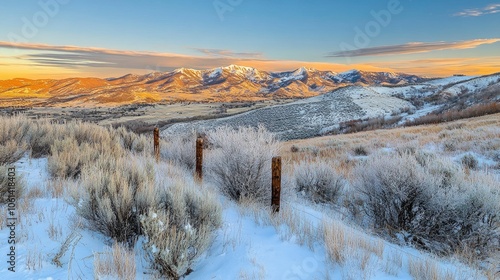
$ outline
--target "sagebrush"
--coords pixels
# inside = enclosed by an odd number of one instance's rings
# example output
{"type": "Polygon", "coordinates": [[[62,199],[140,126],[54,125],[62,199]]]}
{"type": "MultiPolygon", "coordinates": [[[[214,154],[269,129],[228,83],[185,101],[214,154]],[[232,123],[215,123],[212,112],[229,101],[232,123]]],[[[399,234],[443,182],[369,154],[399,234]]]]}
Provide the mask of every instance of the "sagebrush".
{"type": "Polygon", "coordinates": [[[214,149],[207,156],[207,168],[209,171],[210,177],[220,189],[222,193],[237,201],[243,200],[253,200],[257,202],[266,202],[270,201],[271,191],[270,185],[271,177],[271,159],[279,153],[280,144],[273,134],[269,132],[262,126],[257,128],[247,127],[241,127],[234,129],[227,127],[221,127],[207,133],[208,140],[214,149]]]}

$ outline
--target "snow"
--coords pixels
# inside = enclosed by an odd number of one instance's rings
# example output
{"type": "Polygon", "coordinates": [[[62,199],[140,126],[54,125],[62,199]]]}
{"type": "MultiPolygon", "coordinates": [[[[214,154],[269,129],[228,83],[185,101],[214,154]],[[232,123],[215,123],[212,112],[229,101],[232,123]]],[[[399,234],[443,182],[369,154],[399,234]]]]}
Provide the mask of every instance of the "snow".
{"type": "Polygon", "coordinates": [[[258,70],[254,68],[250,67],[235,65],[231,65],[229,66],[221,68],[233,74],[249,80],[255,82],[265,79],[265,74],[262,73],[258,70]]]}
{"type": "Polygon", "coordinates": [[[436,86],[445,86],[450,85],[456,83],[462,82],[479,77],[477,76],[453,76],[451,77],[444,78],[440,79],[437,79],[426,82],[424,83],[426,84],[436,86]]]}
{"type": "Polygon", "coordinates": [[[342,72],[334,76],[333,78],[335,81],[342,82],[348,80],[346,81],[351,81],[353,77],[357,76],[361,73],[358,70],[354,69],[343,72],[342,72]]]}
{"type": "MultiPolygon", "coordinates": [[[[75,209],[62,198],[41,197],[33,199],[33,205],[27,209],[27,213],[22,213],[16,228],[16,253],[17,257],[16,264],[16,272],[10,272],[3,264],[0,269],[0,274],[4,275],[4,279],[57,279],[92,278],[93,272],[93,253],[104,250],[107,238],[97,233],[86,230],[82,230],[76,233],[81,237],[77,244],[72,244],[61,258],[62,267],[58,267],[51,261],[59,251],[62,244],[75,228],[74,223],[75,209]],[[29,257],[35,260],[34,268],[28,269],[29,257]],[[48,235],[52,229],[52,236],[48,235]]],[[[36,188],[45,191],[48,175],[46,168],[48,159],[31,159],[25,157],[16,163],[16,172],[21,173],[26,184],[26,193],[36,188]]],[[[2,242],[0,246],[0,252],[7,252],[9,244],[2,242]]],[[[8,228],[2,228],[0,232],[0,236],[7,236],[8,228]]],[[[20,212],[19,204],[23,202],[18,201],[18,213],[20,212]]],[[[138,276],[143,272],[139,269],[138,276]]]]}
{"type": "Polygon", "coordinates": [[[389,115],[394,112],[398,113],[404,108],[415,108],[410,102],[394,97],[379,93],[369,87],[352,87],[344,93],[351,97],[353,102],[364,110],[365,114],[365,118],[370,118],[389,115]]]}
{"type": "Polygon", "coordinates": [[[482,90],[495,83],[500,83],[500,73],[499,75],[495,75],[482,77],[478,78],[472,80],[457,84],[445,90],[445,92],[450,94],[453,96],[459,95],[465,92],[469,93],[473,93],[482,90]]]}
{"type": "Polygon", "coordinates": [[[308,70],[304,67],[302,67],[282,77],[279,81],[280,83],[284,83],[285,82],[299,80],[304,79],[308,74],[308,70]]]}
{"type": "MultiPolygon", "coordinates": [[[[349,236],[357,236],[369,242],[382,242],[383,250],[380,256],[364,253],[362,246],[348,251],[346,261],[342,264],[334,264],[330,261],[320,238],[315,238],[312,245],[302,244],[286,225],[273,226],[262,210],[257,217],[252,210],[243,210],[233,203],[221,197],[223,208],[223,226],[217,231],[212,245],[193,266],[193,270],[185,279],[344,279],[361,279],[365,277],[376,280],[383,279],[412,279],[408,270],[408,259],[412,258],[422,260],[432,258],[414,249],[397,246],[365,233],[339,220],[335,221],[337,227],[344,229],[349,236]],[[401,266],[396,263],[397,256],[401,256],[401,266]],[[363,257],[367,261],[363,265],[363,257]]],[[[30,159],[25,157],[16,163],[16,170],[23,175],[28,191],[38,188],[46,195],[33,199],[33,204],[26,213],[22,214],[17,230],[18,242],[16,246],[17,263],[15,273],[8,271],[4,264],[0,268],[0,274],[6,279],[86,279],[93,278],[93,253],[106,251],[110,243],[104,235],[85,229],[81,229],[75,226],[76,215],[74,207],[63,198],[54,198],[47,194],[46,186],[49,176],[47,172],[47,159],[30,159]],[[59,251],[64,242],[74,231],[77,237],[60,259],[62,267],[57,266],[50,261],[59,251]],[[34,268],[28,269],[28,258],[36,258],[34,268]],[[55,228],[56,235],[49,237],[49,227],[55,228]]],[[[314,207],[298,200],[282,202],[282,211],[295,211],[294,221],[306,221],[321,234],[320,227],[325,220],[332,222],[342,216],[335,214],[335,210],[322,207],[314,207]]],[[[434,259],[439,268],[448,269],[470,279],[478,279],[473,270],[465,266],[438,259],[434,259]]],[[[143,279],[149,271],[142,247],[143,237],[139,239],[135,248],[137,270],[136,279],[143,279]]],[[[3,241],[0,245],[0,251],[4,257],[10,246],[3,241]]],[[[4,227],[0,231],[0,236],[8,236],[8,229],[4,227]]]]}
{"type": "Polygon", "coordinates": [[[381,94],[393,96],[402,96],[403,98],[418,97],[425,97],[436,93],[440,89],[433,87],[422,85],[411,85],[413,86],[395,87],[380,87],[374,86],[369,88],[374,91],[381,94]]]}
{"type": "Polygon", "coordinates": [[[222,68],[218,67],[220,68],[216,68],[209,74],[209,78],[215,78],[221,75],[223,71],[222,68]]]}

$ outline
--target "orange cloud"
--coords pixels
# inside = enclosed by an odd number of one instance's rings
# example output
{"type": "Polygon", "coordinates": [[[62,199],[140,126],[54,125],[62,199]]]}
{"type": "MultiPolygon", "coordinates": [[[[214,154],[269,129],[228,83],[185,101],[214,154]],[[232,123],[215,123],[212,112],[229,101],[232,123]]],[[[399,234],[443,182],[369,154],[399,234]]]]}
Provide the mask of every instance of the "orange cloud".
{"type": "Polygon", "coordinates": [[[395,70],[397,72],[402,72],[411,73],[419,75],[432,76],[450,76],[454,74],[477,75],[485,75],[500,72],[500,57],[485,57],[483,58],[456,58],[434,59],[406,60],[383,63],[370,63],[374,66],[381,66],[383,65],[395,70]]]}
{"type": "Polygon", "coordinates": [[[25,43],[13,43],[0,41],[0,48],[31,50],[32,52],[5,57],[0,57],[0,79],[6,79],[19,77],[28,78],[47,78],[80,77],[114,77],[130,73],[142,74],[154,71],[169,71],[182,67],[200,69],[207,69],[234,64],[252,67],[267,71],[286,71],[296,69],[302,66],[338,72],[354,69],[369,71],[379,71],[402,72],[430,76],[445,76],[457,73],[472,74],[486,74],[500,71],[500,57],[481,58],[432,59],[428,60],[398,61],[380,63],[348,64],[350,65],[322,62],[316,62],[281,60],[273,60],[261,58],[259,53],[244,53],[227,50],[204,50],[209,55],[201,56],[141,51],[134,51],[72,46],[55,46],[43,44],[25,43]]]}

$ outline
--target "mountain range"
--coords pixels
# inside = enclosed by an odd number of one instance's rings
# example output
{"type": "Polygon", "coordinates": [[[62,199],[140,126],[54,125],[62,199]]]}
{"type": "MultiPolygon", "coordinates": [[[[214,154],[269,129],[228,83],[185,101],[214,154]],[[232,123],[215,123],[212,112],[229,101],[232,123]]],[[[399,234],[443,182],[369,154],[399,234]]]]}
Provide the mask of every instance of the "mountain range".
{"type": "Polygon", "coordinates": [[[198,70],[182,68],[169,72],[155,72],[143,75],[129,74],[121,77],[104,79],[98,78],[84,78],[50,79],[33,80],[20,78],[0,81],[0,99],[3,107],[10,106],[115,106],[127,104],[188,101],[203,102],[217,102],[254,101],[272,99],[297,98],[305,98],[320,95],[342,87],[353,85],[360,86],[396,86],[416,84],[429,80],[428,78],[408,74],[385,72],[368,72],[355,70],[339,73],[302,67],[293,71],[277,72],[268,72],[249,67],[234,65],[206,70],[198,70]]]}

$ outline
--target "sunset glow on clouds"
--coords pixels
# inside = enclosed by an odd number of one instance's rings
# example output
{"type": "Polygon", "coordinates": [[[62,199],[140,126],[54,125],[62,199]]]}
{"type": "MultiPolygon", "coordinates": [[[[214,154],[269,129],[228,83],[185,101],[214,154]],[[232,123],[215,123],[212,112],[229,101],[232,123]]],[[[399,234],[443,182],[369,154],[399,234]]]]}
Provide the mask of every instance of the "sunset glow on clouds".
{"type": "Polygon", "coordinates": [[[20,4],[15,1],[0,4],[2,31],[0,35],[0,79],[22,78],[57,78],[78,76],[113,77],[130,73],[142,74],[154,71],[170,71],[180,67],[206,69],[235,64],[253,67],[267,71],[292,70],[303,66],[339,72],[351,69],[402,72],[430,76],[444,76],[458,73],[474,75],[500,72],[500,39],[495,29],[500,23],[499,5],[477,0],[472,7],[468,1],[442,1],[438,3],[430,1],[389,0],[377,3],[368,0],[351,3],[333,4],[331,0],[314,4],[303,2],[271,3],[267,1],[233,1],[223,10],[218,9],[209,1],[174,1],[143,3],[135,1],[122,1],[120,6],[94,1],[30,0],[20,4]],[[341,45],[352,45],[363,32],[365,44],[353,49],[344,49],[341,45]],[[450,12],[450,3],[454,4],[454,11],[450,12]],[[398,13],[390,13],[395,6],[398,13]]]}

